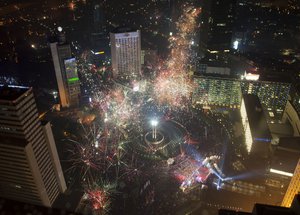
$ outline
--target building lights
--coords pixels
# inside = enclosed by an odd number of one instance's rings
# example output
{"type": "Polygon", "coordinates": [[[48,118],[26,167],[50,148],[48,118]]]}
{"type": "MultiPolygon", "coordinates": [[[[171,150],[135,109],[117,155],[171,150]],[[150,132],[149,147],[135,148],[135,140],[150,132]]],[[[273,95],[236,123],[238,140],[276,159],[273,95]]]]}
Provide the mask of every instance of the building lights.
{"type": "Polygon", "coordinates": [[[272,169],[271,167],[270,172],[273,173],[286,176],[291,177],[293,177],[293,174],[291,173],[285,172],[280,170],[272,169]]]}
{"type": "Polygon", "coordinates": [[[242,124],[244,129],[245,135],[245,141],[248,154],[249,153],[250,153],[252,146],[253,140],[250,128],[247,114],[244,100],[242,98],[241,108],[240,113],[241,111],[242,124]]]}
{"type": "Polygon", "coordinates": [[[233,43],[233,47],[236,51],[238,49],[239,45],[239,41],[237,40],[236,39],[233,43]]]}

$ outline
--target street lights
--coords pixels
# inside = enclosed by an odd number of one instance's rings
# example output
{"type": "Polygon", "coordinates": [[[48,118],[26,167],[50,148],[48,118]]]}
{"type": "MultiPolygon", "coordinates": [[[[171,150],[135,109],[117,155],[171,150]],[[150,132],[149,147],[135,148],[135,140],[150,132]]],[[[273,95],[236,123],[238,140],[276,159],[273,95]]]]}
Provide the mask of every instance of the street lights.
{"type": "Polygon", "coordinates": [[[158,124],[158,121],[156,119],[152,119],[154,120],[151,120],[152,130],[152,138],[155,140],[157,136],[157,133],[156,128],[158,124]]]}

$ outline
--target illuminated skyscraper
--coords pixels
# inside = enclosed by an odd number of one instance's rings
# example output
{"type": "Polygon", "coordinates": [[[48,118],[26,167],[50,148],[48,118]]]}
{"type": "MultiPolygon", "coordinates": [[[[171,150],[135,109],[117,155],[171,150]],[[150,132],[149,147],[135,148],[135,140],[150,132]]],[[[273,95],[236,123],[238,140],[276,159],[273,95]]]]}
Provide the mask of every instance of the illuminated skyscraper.
{"type": "Polygon", "coordinates": [[[141,37],[140,30],[134,31],[129,28],[118,28],[112,33],[110,33],[111,50],[112,60],[112,65],[114,77],[120,79],[124,81],[136,80],[140,78],[141,66],[141,37]]]}
{"type": "Polygon", "coordinates": [[[65,35],[60,27],[58,37],[58,41],[51,43],[50,44],[53,62],[57,81],[60,99],[60,103],[62,107],[75,106],[79,104],[80,86],[79,78],[78,78],[75,58],[72,58],[72,54],[70,44],[66,43],[65,35]]]}
{"type": "Polygon", "coordinates": [[[281,205],[285,207],[290,207],[293,201],[294,197],[296,194],[300,194],[300,158],[299,160],[295,170],[292,178],[288,188],[286,192],[283,200],[281,205]]]}
{"type": "Polygon", "coordinates": [[[267,124],[261,104],[257,96],[248,94],[244,94],[243,97],[240,112],[241,110],[241,115],[243,127],[245,135],[245,141],[248,153],[253,155],[257,155],[263,158],[268,158],[270,154],[270,146],[272,138],[267,124]]]}
{"type": "Polygon", "coordinates": [[[46,123],[41,124],[38,115],[33,93],[31,88],[11,86],[0,86],[0,176],[0,196],[6,198],[50,207],[60,193],[66,191],[66,186],[55,144],[50,124],[46,123]]]}

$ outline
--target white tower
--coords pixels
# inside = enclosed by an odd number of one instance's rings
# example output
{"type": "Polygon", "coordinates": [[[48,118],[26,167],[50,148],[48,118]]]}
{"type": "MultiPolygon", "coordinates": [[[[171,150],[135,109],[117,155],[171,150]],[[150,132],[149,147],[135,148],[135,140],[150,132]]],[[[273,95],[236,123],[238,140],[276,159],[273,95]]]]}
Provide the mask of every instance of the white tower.
{"type": "Polygon", "coordinates": [[[140,79],[141,67],[141,36],[139,30],[135,31],[128,28],[118,28],[117,30],[110,34],[111,49],[112,61],[112,66],[113,70],[114,78],[119,78],[126,81],[135,80],[140,79]]]}

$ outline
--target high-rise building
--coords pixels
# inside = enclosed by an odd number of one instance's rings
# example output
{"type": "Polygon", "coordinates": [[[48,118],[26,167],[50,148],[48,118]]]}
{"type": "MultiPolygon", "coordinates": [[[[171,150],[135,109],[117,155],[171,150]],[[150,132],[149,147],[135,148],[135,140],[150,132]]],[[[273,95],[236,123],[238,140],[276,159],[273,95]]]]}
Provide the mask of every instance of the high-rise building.
{"type": "Polygon", "coordinates": [[[139,30],[135,31],[129,28],[117,28],[114,32],[110,33],[111,52],[113,73],[114,77],[120,79],[124,81],[136,80],[140,78],[141,68],[141,35],[139,30]]]}
{"type": "Polygon", "coordinates": [[[258,97],[256,95],[244,94],[243,97],[240,111],[242,120],[243,127],[245,134],[245,141],[248,153],[253,155],[257,155],[263,158],[268,158],[270,154],[270,147],[272,138],[267,124],[261,104],[258,97]]]}
{"type": "Polygon", "coordinates": [[[74,58],[72,58],[72,54],[70,45],[66,41],[65,36],[60,27],[58,37],[58,41],[50,43],[51,52],[57,81],[59,94],[60,98],[60,103],[62,107],[67,107],[79,105],[80,85],[79,78],[78,78],[76,66],[76,62],[74,58]],[[69,79],[71,76],[71,82],[69,79]]]}
{"type": "Polygon", "coordinates": [[[231,46],[232,37],[234,24],[236,0],[214,0],[210,1],[204,1],[203,5],[203,9],[204,13],[201,18],[201,25],[204,25],[205,31],[200,30],[200,37],[201,43],[207,43],[202,45],[206,46],[209,52],[214,53],[214,52],[230,50],[231,46]]]}
{"type": "Polygon", "coordinates": [[[194,76],[195,89],[192,96],[193,104],[195,105],[199,104],[200,105],[205,105],[222,107],[235,108],[239,108],[241,104],[241,100],[242,96],[241,92],[240,81],[235,79],[215,77],[201,76],[194,76]]]}
{"type": "Polygon", "coordinates": [[[294,197],[296,194],[300,194],[300,159],[299,160],[295,170],[288,188],[286,192],[283,200],[281,205],[285,207],[290,207],[293,201],[294,197]]]}
{"type": "Polygon", "coordinates": [[[95,32],[100,32],[104,31],[105,22],[104,11],[103,4],[101,4],[97,1],[93,1],[92,5],[93,7],[93,27],[95,32]]]}
{"type": "Polygon", "coordinates": [[[90,49],[92,54],[91,57],[92,63],[96,65],[97,66],[102,66],[110,56],[109,37],[107,30],[107,28],[105,16],[105,11],[104,4],[96,0],[92,0],[90,4],[90,11],[92,11],[92,16],[90,28],[90,49]]]}
{"type": "Polygon", "coordinates": [[[31,88],[12,86],[0,86],[0,176],[0,196],[11,199],[50,207],[60,193],[66,191],[66,186],[59,160],[50,124],[46,123],[41,124],[38,115],[33,93],[31,88]]]}

